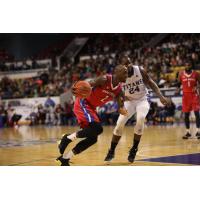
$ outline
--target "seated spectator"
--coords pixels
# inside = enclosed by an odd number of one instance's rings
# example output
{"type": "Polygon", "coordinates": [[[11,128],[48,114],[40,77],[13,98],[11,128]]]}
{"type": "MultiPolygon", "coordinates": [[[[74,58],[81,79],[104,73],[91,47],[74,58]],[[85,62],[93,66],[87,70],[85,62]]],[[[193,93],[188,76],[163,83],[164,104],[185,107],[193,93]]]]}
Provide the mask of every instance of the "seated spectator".
{"type": "Polygon", "coordinates": [[[33,111],[29,114],[31,115],[27,118],[30,119],[30,126],[38,124],[37,123],[37,112],[33,111]]]}
{"type": "Polygon", "coordinates": [[[48,103],[46,103],[45,106],[45,111],[46,115],[45,122],[46,125],[53,125],[55,122],[55,116],[54,107],[52,106],[48,103]]]}
{"type": "Polygon", "coordinates": [[[166,122],[167,116],[167,112],[166,107],[160,107],[159,109],[158,107],[158,112],[159,120],[160,124],[166,124],[167,120],[166,122]]]}
{"type": "Polygon", "coordinates": [[[6,126],[7,126],[7,111],[5,109],[4,105],[0,105],[0,128],[2,128],[6,126]]]}
{"type": "Polygon", "coordinates": [[[170,102],[172,102],[171,105],[165,107],[165,108],[167,112],[166,116],[167,114],[167,122],[171,123],[172,124],[173,124],[175,119],[174,119],[176,108],[176,107],[173,101],[170,102]]]}
{"type": "Polygon", "coordinates": [[[182,122],[181,121],[181,119],[183,119],[182,105],[180,104],[179,103],[176,107],[176,111],[174,117],[175,121],[178,123],[182,122]]]}
{"type": "Polygon", "coordinates": [[[42,104],[38,105],[37,120],[37,124],[45,124],[46,115],[45,110],[42,104]]]}
{"type": "Polygon", "coordinates": [[[19,126],[19,124],[18,123],[22,116],[22,115],[17,114],[14,108],[12,108],[9,104],[8,107],[7,111],[8,115],[8,125],[11,127],[18,128],[19,126]]]}
{"type": "Polygon", "coordinates": [[[75,117],[73,111],[73,105],[69,103],[65,102],[64,105],[64,107],[62,111],[61,116],[62,125],[74,125],[75,123],[75,117]]]}
{"type": "Polygon", "coordinates": [[[153,125],[157,125],[158,123],[158,114],[159,114],[158,112],[159,110],[157,102],[151,102],[150,105],[150,109],[148,114],[147,115],[146,120],[147,118],[147,122],[149,125],[151,121],[153,125]]]}
{"type": "Polygon", "coordinates": [[[55,118],[54,125],[61,125],[61,114],[63,113],[63,109],[59,103],[57,106],[56,104],[55,113],[55,118]]]}
{"type": "Polygon", "coordinates": [[[55,103],[51,98],[49,95],[47,99],[45,102],[45,107],[48,106],[50,106],[54,108],[55,107],[55,103]]]}

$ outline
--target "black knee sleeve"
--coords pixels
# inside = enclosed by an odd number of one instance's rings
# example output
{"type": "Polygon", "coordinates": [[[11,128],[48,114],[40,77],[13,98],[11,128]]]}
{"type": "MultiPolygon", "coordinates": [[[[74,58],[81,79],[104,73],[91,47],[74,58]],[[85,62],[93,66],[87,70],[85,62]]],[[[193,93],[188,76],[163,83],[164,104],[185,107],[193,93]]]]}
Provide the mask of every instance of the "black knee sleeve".
{"type": "Polygon", "coordinates": [[[103,128],[101,124],[96,122],[92,122],[94,123],[91,123],[91,127],[97,135],[99,135],[103,132],[103,128]]]}
{"type": "Polygon", "coordinates": [[[197,112],[193,112],[195,113],[196,121],[196,127],[199,128],[200,128],[200,116],[199,111],[195,111],[197,112]]]}
{"type": "Polygon", "coordinates": [[[95,122],[91,122],[93,123],[90,123],[88,127],[83,129],[83,130],[77,132],[77,137],[80,138],[84,138],[96,136],[100,135],[103,131],[103,128],[100,123],[95,122]]]}
{"type": "Polygon", "coordinates": [[[190,122],[189,118],[190,114],[188,111],[186,114],[185,112],[185,125],[188,130],[190,127],[190,122]]]}
{"type": "Polygon", "coordinates": [[[89,148],[90,146],[94,145],[97,141],[98,136],[91,136],[93,137],[89,137],[81,141],[74,147],[72,151],[73,151],[74,154],[78,154],[89,148]]]}

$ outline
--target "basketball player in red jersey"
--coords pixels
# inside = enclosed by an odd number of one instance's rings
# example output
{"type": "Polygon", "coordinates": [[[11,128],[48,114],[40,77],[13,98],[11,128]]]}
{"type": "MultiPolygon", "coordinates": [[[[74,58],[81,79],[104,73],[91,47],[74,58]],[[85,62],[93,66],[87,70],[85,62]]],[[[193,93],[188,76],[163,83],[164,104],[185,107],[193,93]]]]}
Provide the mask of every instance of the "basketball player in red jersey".
{"type": "MultiPolygon", "coordinates": [[[[65,134],[62,138],[60,143],[58,147],[61,155],[56,159],[61,162],[61,166],[69,166],[69,162],[72,157],[73,156],[82,152],[97,142],[98,135],[99,135],[103,132],[103,128],[97,115],[96,111],[96,107],[101,106],[111,100],[116,99],[119,109],[119,113],[126,116],[127,112],[124,106],[124,100],[123,102],[124,95],[122,91],[121,82],[125,82],[128,75],[127,68],[122,65],[118,65],[115,69],[114,75],[107,75],[99,77],[95,80],[90,82],[92,87],[92,92],[90,96],[84,99],[76,98],[74,105],[74,112],[80,126],[82,130],[73,133],[69,135],[65,134]],[[64,153],[67,146],[73,141],[78,138],[86,138],[79,142],[70,152],[64,153]]],[[[75,89],[72,88],[73,93],[76,93],[75,89]]]]}
{"type": "Polygon", "coordinates": [[[200,109],[200,89],[198,88],[198,84],[200,84],[200,74],[192,69],[192,66],[190,62],[188,62],[187,61],[185,70],[179,73],[179,80],[180,84],[182,84],[183,95],[182,100],[182,110],[185,114],[185,121],[186,131],[186,135],[183,136],[183,139],[187,139],[192,137],[191,133],[190,132],[190,122],[189,118],[191,110],[192,112],[193,110],[195,115],[196,121],[196,128],[197,128],[196,132],[196,136],[199,140],[200,138],[200,117],[199,113],[200,109]]]}

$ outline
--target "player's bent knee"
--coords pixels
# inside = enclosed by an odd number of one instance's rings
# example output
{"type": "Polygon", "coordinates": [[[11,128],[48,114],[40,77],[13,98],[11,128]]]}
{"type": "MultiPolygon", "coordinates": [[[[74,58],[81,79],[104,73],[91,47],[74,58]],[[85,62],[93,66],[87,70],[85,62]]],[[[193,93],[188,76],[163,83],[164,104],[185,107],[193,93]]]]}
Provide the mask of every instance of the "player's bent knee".
{"type": "Polygon", "coordinates": [[[114,130],[113,133],[114,135],[118,136],[122,136],[123,131],[124,127],[124,125],[119,125],[121,126],[117,125],[114,130]]]}
{"type": "Polygon", "coordinates": [[[143,133],[144,127],[145,117],[139,117],[137,120],[135,128],[135,133],[139,135],[142,135],[143,133]]]}
{"type": "Polygon", "coordinates": [[[135,128],[135,134],[140,135],[144,134],[143,133],[144,128],[142,127],[139,127],[135,128]]]}
{"type": "Polygon", "coordinates": [[[92,128],[94,132],[98,135],[101,135],[99,134],[103,133],[103,128],[101,124],[97,122],[93,122],[91,125],[92,128]]]}
{"type": "Polygon", "coordinates": [[[99,137],[91,137],[90,141],[91,141],[92,144],[95,144],[97,142],[98,138],[99,137]]]}

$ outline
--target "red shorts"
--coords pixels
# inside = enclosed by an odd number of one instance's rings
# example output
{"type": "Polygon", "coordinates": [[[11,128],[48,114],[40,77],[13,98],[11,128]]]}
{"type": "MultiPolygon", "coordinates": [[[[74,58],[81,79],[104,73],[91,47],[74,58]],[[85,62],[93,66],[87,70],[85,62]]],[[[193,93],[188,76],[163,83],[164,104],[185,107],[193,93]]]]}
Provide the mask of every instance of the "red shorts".
{"type": "Polygon", "coordinates": [[[85,128],[86,127],[92,122],[100,122],[100,121],[97,114],[96,109],[97,108],[93,108],[85,99],[82,99],[76,98],[74,105],[74,113],[76,117],[81,128],[85,128]]]}
{"type": "Polygon", "coordinates": [[[200,99],[198,95],[194,93],[183,93],[182,104],[182,111],[184,112],[199,111],[200,109],[200,99]]]}

